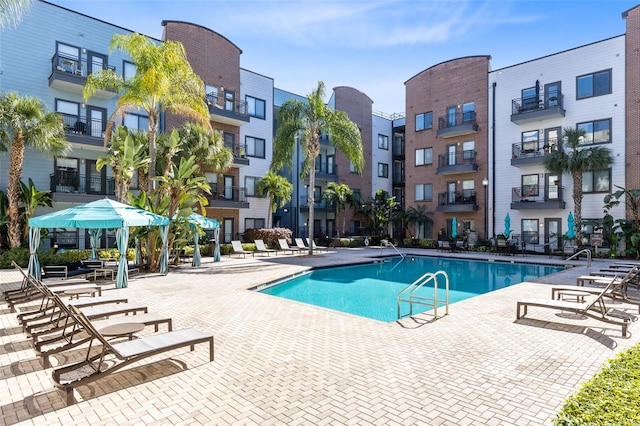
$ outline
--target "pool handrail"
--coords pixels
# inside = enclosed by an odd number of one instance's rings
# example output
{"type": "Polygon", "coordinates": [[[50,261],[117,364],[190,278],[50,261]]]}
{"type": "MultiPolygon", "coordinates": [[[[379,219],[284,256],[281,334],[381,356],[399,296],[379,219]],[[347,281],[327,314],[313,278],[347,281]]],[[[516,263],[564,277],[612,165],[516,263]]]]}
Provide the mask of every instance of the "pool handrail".
{"type": "Polygon", "coordinates": [[[592,254],[590,249],[585,248],[579,251],[571,256],[565,260],[565,266],[568,261],[569,261],[575,258],[579,261],[579,256],[584,253],[586,254],[587,260],[587,267],[591,267],[592,258],[592,254]]]}
{"type": "MultiPolygon", "coordinates": [[[[387,246],[391,246],[402,258],[403,259],[405,258],[405,254],[404,254],[398,250],[396,246],[391,242],[387,242],[386,245],[387,246]]],[[[385,246],[383,246],[381,244],[380,249],[381,249],[385,246]]]]}
{"type": "Polygon", "coordinates": [[[448,275],[444,270],[440,270],[434,273],[428,272],[424,274],[412,283],[399,292],[397,296],[397,316],[398,320],[402,318],[401,311],[401,302],[408,302],[410,308],[408,316],[413,316],[413,305],[414,303],[426,306],[433,306],[433,311],[434,319],[438,318],[437,310],[438,306],[438,276],[441,275],[445,277],[445,315],[448,315],[449,295],[449,291],[450,283],[448,275]],[[434,281],[434,297],[430,298],[414,295],[414,293],[425,285],[431,281],[434,281]],[[409,292],[409,299],[403,299],[402,295],[409,292]]]}

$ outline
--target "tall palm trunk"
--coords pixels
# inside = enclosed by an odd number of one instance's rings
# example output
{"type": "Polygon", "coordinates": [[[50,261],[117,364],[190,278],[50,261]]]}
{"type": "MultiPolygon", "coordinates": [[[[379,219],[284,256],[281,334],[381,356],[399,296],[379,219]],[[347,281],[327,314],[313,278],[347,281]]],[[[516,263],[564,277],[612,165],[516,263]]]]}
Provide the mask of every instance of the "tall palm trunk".
{"type": "Polygon", "coordinates": [[[148,178],[147,186],[149,195],[153,192],[155,188],[156,164],[156,159],[157,155],[156,148],[157,117],[155,114],[149,114],[149,154],[150,160],[148,174],[149,180],[148,178]]]}
{"type": "Polygon", "coordinates": [[[273,210],[272,205],[273,207],[273,195],[270,193],[269,192],[268,199],[268,212],[266,220],[266,228],[270,228],[272,214],[273,210]]]}
{"type": "Polygon", "coordinates": [[[9,170],[9,178],[7,188],[7,198],[8,208],[7,212],[9,219],[7,226],[10,248],[16,248],[21,246],[21,232],[19,212],[19,206],[21,198],[21,190],[20,181],[24,159],[25,142],[23,132],[17,131],[12,142],[9,170]]]}
{"type": "Polygon", "coordinates": [[[320,151],[320,148],[318,138],[318,129],[312,128],[311,135],[307,149],[311,160],[309,175],[309,191],[308,195],[309,209],[309,224],[308,235],[309,247],[308,254],[313,256],[313,245],[311,242],[313,241],[314,223],[314,208],[315,176],[315,163],[320,151]]]}
{"type": "Polygon", "coordinates": [[[582,212],[582,201],[583,197],[582,184],[582,171],[577,171],[572,174],[573,180],[573,190],[574,212],[574,217],[575,221],[574,224],[577,246],[578,244],[578,248],[582,248],[582,228],[581,224],[582,212]]]}

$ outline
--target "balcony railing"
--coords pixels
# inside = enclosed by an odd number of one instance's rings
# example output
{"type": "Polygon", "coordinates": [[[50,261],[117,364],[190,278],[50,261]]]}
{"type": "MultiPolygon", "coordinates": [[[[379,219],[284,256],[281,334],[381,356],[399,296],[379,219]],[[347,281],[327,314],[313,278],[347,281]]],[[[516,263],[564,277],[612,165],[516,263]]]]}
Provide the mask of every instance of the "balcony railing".
{"type": "Polygon", "coordinates": [[[446,192],[438,193],[438,206],[453,205],[457,205],[476,204],[476,190],[464,190],[462,191],[450,192],[446,192]]]}
{"type": "Polygon", "coordinates": [[[394,170],[392,176],[392,182],[394,185],[397,184],[404,184],[405,182],[404,174],[403,171],[400,171],[394,170]]]}
{"type": "Polygon", "coordinates": [[[246,144],[232,143],[225,142],[224,144],[225,148],[229,149],[233,153],[234,157],[241,158],[247,158],[246,151],[246,144]]]}
{"type": "Polygon", "coordinates": [[[213,116],[215,121],[238,126],[249,122],[249,119],[246,102],[244,100],[234,99],[226,99],[214,93],[206,94],[205,100],[209,109],[209,113],[213,116]]]}
{"type": "Polygon", "coordinates": [[[208,200],[213,203],[221,201],[228,201],[235,202],[246,203],[246,187],[240,187],[220,185],[216,183],[210,183],[211,190],[211,195],[208,200]]]}
{"type": "Polygon", "coordinates": [[[512,199],[511,208],[519,210],[528,209],[565,209],[565,203],[563,199],[564,186],[553,185],[524,185],[517,187],[513,187],[511,191],[512,195],[512,199]]]}
{"type": "Polygon", "coordinates": [[[454,174],[459,173],[474,172],[478,170],[478,165],[476,159],[477,155],[476,151],[471,150],[445,154],[440,154],[438,157],[438,166],[437,173],[442,174],[454,174]]]}
{"type": "Polygon", "coordinates": [[[476,121],[476,115],[475,111],[467,111],[467,112],[452,114],[447,116],[439,117],[438,122],[438,127],[437,136],[446,138],[478,132],[479,127],[476,121]]]}
{"type": "Polygon", "coordinates": [[[559,150],[558,137],[545,140],[539,140],[516,143],[512,145],[512,160],[518,160],[532,158],[543,157],[559,150]]]}
{"type": "MultiPolygon", "coordinates": [[[[317,161],[314,168],[316,175],[320,174],[327,175],[337,175],[337,165],[333,162],[323,162],[317,161]]],[[[300,168],[304,167],[304,162],[300,162],[300,168]]]]}
{"type": "Polygon", "coordinates": [[[84,116],[80,116],[60,113],[63,119],[65,133],[77,135],[81,135],[98,138],[103,138],[106,127],[106,123],[102,120],[89,120],[84,116]]]}
{"type": "Polygon", "coordinates": [[[392,150],[393,156],[404,156],[405,154],[405,147],[404,140],[398,141],[394,140],[392,144],[392,150]]]}
{"type": "Polygon", "coordinates": [[[93,62],[89,64],[87,62],[87,58],[83,56],[75,57],[57,51],[52,58],[52,72],[56,72],[65,73],[82,77],[86,77],[90,72],[94,72],[97,70],[105,70],[107,69],[115,71],[115,67],[99,62],[93,62]]]}
{"type": "Polygon", "coordinates": [[[104,178],[100,176],[87,176],[78,172],[66,171],[60,171],[50,175],[50,190],[54,193],[75,193],[84,194],[115,195],[115,182],[113,178],[104,178]]]}
{"type": "Polygon", "coordinates": [[[512,100],[512,106],[511,121],[517,124],[540,120],[546,118],[565,117],[564,102],[564,98],[563,94],[558,92],[550,93],[546,97],[543,91],[537,96],[532,96],[524,98],[517,98],[512,100]]]}

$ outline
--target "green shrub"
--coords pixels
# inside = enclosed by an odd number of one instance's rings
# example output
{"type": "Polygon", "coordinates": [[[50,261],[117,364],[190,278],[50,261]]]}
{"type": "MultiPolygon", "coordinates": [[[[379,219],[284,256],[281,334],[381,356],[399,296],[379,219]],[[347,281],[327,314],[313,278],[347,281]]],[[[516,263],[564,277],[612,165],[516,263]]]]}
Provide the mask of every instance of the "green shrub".
{"type": "Polygon", "coordinates": [[[24,268],[28,266],[29,254],[29,248],[18,248],[16,249],[6,250],[0,254],[0,268],[4,269],[13,268],[10,261],[15,261],[19,265],[24,268]]]}
{"type": "Polygon", "coordinates": [[[286,228],[261,228],[259,229],[249,229],[245,230],[244,237],[244,242],[251,242],[251,243],[257,239],[262,239],[267,247],[272,248],[279,248],[278,239],[286,239],[291,244],[292,233],[290,229],[286,228]]]}
{"type": "Polygon", "coordinates": [[[555,425],[567,426],[572,425],[637,425],[640,418],[640,344],[623,351],[605,365],[602,371],[589,381],[583,384],[576,394],[568,398],[561,410],[553,421],[555,425]]]}
{"type": "Polygon", "coordinates": [[[432,249],[433,248],[437,248],[437,241],[433,239],[427,238],[423,238],[418,240],[418,246],[422,248],[432,249]]]}

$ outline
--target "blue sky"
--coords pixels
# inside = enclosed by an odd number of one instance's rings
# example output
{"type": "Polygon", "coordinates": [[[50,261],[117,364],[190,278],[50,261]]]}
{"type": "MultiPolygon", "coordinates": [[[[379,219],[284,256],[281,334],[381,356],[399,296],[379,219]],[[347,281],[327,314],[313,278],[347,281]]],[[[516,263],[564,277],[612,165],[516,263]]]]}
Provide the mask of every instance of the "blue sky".
{"type": "Polygon", "coordinates": [[[386,113],[404,112],[405,81],[423,70],[443,61],[470,55],[492,55],[492,69],[500,68],[622,34],[626,31],[621,13],[639,4],[640,0],[610,0],[600,1],[578,0],[557,1],[549,0],[526,1],[510,0],[432,0],[344,1],[304,0],[292,1],[270,0],[256,1],[136,0],[48,0],[53,3],[159,39],[162,35],[161,20],[180,20],[199,24],[220,33],[242,49],[241,67],[274,78],[275,87],[302,95],[309,93],[323,79],[328,89],[338,86],[351,86],[363,91],[374,101],[373,109],[386,113]]]}

